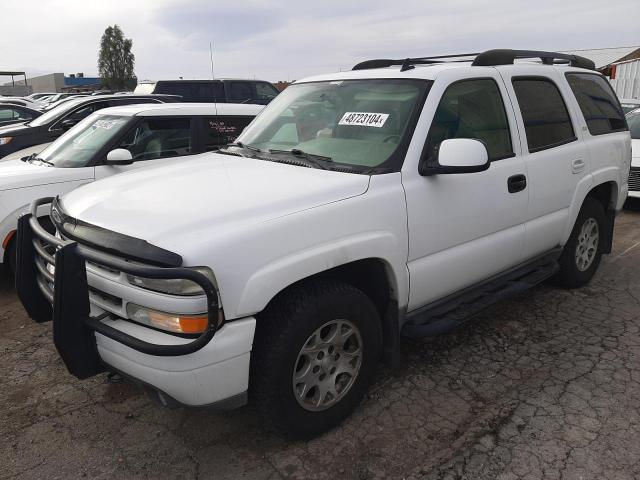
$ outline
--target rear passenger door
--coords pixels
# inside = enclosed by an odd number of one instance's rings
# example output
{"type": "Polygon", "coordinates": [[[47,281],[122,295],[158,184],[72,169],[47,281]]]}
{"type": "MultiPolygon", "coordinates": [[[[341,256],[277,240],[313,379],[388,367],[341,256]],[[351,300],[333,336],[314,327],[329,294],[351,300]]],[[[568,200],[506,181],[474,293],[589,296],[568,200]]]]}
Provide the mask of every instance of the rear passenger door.
{"type": "Polygon", "coordinates": [[[570,209],[577,186],[583,179],[589,181],[588,157],[577,123],[579,116],[572,95],[562,77],[552,68],[520,65],[516,67],[505,67],[501,70],[515,109],[518,126],[523,138],[523,157],[526,165],[529,194],[529,205],[526,216],[525,257],[532,257],[547,252],[560,245],[570,216],[570,209]]]}

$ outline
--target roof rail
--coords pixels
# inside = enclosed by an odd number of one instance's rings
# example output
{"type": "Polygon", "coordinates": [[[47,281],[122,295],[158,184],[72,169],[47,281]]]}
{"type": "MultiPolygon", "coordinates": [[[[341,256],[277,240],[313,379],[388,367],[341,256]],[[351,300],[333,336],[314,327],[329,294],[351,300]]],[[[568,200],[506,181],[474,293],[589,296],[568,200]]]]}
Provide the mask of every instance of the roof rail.
{"type": "Polygon", "coordinates": [[[576,67],[595,70],[595,63],[591,60],[581,56],[554,52],[504,49],[496,49],[478,53],[458,54],[399,59],[375,59],[362,62],[354,66],[351,70],[358,70],[382,68],[393,66],[401,66],[400,72],[413,69],[415,65],[425,65],[443,63],[472,61],[472,66],[492,66],[513,64],[516,59],[539,58],[543,64],[551,65],[565,63],[576,67]]]}
{"type": "Polygon", "coordinates": [[[523,50],[495,49],[486,51],[476,56],[472,64],[475,66],[491,66],[513,64],[516,59],[535,58],[539,58],[543,64],[551,65],[561,63],[567,63],[571,66],[588,69],[595,70],[595,63],[591,60],[581,56],[556,52],[523,50]]]}

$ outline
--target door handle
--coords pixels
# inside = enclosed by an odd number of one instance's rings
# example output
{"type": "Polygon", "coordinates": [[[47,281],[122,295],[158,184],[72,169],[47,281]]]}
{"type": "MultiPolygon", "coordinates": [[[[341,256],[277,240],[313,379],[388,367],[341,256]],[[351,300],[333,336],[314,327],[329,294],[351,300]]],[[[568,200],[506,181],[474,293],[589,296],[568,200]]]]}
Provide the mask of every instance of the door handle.
{"type": "Polygon", "coordinates": [[[585,161],[581,158],[579,158],[572,161],[572,173],[576,174],[581,172],[584,170],[585,166],[585,161]]]}
{"type": "Polygon", "coordinates": [[[527,183],[525,175],[521,174],[517,174],[519,175],[514,175],[508,178],[508,189],[509,193],[515,193],[524,190],[526,187],[527,183]]]}

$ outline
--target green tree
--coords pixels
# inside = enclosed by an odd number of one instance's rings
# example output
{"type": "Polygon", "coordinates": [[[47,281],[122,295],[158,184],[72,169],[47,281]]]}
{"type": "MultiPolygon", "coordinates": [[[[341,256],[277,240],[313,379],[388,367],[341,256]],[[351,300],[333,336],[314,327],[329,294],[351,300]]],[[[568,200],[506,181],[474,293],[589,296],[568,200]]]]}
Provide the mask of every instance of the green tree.
{"type": "Polygon", "coordinates": [[[117,25],[107,27],[101,39],[98,63],[98,69],[103,85],[110,89],[117,91],[123,90],[135,83],[134,70],[135,57],[132,51],[132,40],[125,38],[122,29],[117,25]]]}

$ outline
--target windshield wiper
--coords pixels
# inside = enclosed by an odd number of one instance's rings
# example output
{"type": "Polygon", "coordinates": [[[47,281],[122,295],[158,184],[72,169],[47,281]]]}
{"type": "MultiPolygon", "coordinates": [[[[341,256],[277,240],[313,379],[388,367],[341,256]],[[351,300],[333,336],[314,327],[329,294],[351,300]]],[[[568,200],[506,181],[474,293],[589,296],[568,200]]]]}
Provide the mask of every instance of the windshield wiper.
{"type": "Polygon", "coordinates": [[[224,154],[239,156],[246,156],[228,150],[229,147],[233,147],[251,151],[252,152],[261,153],[263,152],[260,148],[240,142],[236,142],[234,143],[230,143],[219,149],[218,152],[224,154]]]}
{"type": "Polygon", "coordinates": [[[37,157],[35,153],[28,158],[28,160],[30,163],[35,160],[40,162],[43,164],[53,167],[55,167],[55,164],[50,161],[37,157]]]}
{"type": "Polygon", "coordinates": [[[271,149],[270,148],[269,153],[274,154],[287,154],[299,158],[304,159],[312,165],[318,168],[323,169],[328,169],[330,165],[326,165],[334,163],[331,157],[307,153],[299,149],[294,149],[289,150],[271,149]]]}

